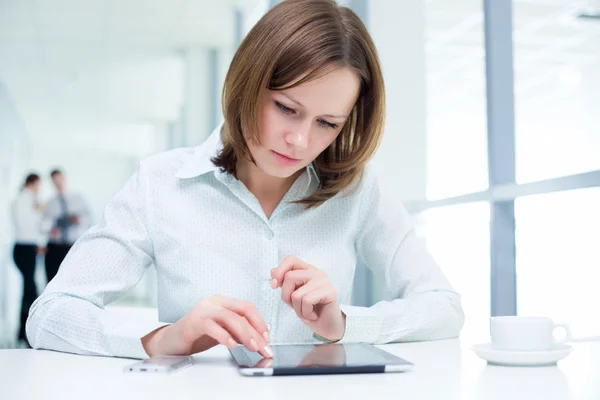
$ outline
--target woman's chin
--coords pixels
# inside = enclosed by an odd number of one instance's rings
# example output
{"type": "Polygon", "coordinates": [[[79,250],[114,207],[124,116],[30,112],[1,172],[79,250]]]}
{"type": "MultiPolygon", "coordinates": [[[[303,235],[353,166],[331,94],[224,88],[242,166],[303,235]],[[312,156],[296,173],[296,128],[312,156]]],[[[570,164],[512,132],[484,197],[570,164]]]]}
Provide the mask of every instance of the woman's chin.
{"type": "Polygon", "coordinates": [[[261,169],[268,175],[274,177],[283,179],[292,177],[294,175],[299,172],[303,168],[291,167],[272,166],[268,166],[261,169]]]}

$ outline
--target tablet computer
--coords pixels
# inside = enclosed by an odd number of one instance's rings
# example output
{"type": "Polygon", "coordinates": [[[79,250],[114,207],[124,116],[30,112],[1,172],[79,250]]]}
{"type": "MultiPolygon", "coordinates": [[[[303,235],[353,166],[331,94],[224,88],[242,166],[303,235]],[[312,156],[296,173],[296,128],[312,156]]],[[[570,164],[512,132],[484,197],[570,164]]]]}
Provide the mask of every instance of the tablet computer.
{"type": "Polygon", "coordinates": [[[369,344],[300,344],[296,345],[271,345],[275,356],[271,359],[263,358],[260,354],[251,351],[241,345],[230,350],[241,374],[249,376],[294,375],[364,373],[402,372],[412,369],[412,363],[369,344]]]}

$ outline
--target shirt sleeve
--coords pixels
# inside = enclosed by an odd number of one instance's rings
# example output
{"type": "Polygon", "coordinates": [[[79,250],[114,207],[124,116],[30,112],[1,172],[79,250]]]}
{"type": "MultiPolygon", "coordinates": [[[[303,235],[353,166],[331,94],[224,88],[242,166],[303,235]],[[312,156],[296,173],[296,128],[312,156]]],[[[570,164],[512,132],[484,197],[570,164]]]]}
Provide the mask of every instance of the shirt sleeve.
{"type": "Polygon", "coordinates": [[[80,220],[79,224],[83,230],[87,230],[93,223],[91,210],[89,204],[86,200],[82,195],[78,195],[78,200],[80,212],[80,220]]]}
{"type": "Polygon", "coordinates": [[[152,318],[133,318],[105,311],[105,306],[114,301],[136,285],[153,261],[153,250],[147,227],[147,215],[144,202],[147,187],[143,164],[121,191],[107,205],[101,222],[86,232],[67,255],[57,275],[48,285],[45,291],[32,305],[26,327],[28,340],[33,347],[81,354],[139,358],[147,357],[140,338],[163,325],[152,318]]]}
{"type": "Polygon", "coordinates": [[[24,200],[22,194],[19,194],[13,202],[11,206],[12,221],[14,225],[14,230],[18,231],[20,227],[27,226],[28,223],[31,223],[31,215],[33,214],[32,205],[24,200]]]}
{"type": "Polygon", "coordinates": [[[458,336],[464,323],[464,317],[459,294],[455,292],[424,244],[417,236],[410,216],[402,205],[387,200],[382,196],[378,180],[373,171],[369,167],[365,173],[359,194],[361,198],[361,207],[356,245],[357,253],[367,266],[377,274],[384,277],[387,294],[391,301],[382,301],[370,307],[362,307],[343,305],[342,310],[346,315],[346,332],[340,342],[366,342],[379,344],[400,341],[415,341],[451,338],[458,336]]]}
{"type": "Polygon", "coordinates": [[[45,205],[43,215],[42,213],[41,227],[41,231],[48,236],[51,230],[55,223],[56,216],[54,215],[53,208],[54,210],[53,203],[53,199],[49,199],[45,205]]]}

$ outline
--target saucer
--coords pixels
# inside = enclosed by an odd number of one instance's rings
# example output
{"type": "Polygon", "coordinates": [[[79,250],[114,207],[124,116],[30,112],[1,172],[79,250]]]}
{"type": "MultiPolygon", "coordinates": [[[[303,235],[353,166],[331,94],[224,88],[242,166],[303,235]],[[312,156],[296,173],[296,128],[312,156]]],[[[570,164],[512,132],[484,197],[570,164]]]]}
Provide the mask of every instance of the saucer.
{"type": "Polygon", "coordinates": [[[539,351],[525,351],[501,350],[493,348],[490,343],[474,345],[472,348],[477,355],[492,365],[513,366],[547,366],[556,365],[557,361],[561,360],[568,356],[572,350],[571,346],[563,344],[553,346],[551,349],[539,351]]]}

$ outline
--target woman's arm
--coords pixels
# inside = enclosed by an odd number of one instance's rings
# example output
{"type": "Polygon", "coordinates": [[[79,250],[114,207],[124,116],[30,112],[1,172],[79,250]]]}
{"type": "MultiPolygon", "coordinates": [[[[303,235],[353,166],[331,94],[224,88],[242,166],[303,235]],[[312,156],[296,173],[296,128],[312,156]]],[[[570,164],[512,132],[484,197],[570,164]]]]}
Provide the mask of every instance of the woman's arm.
{"type": "Polygon", "coordinates": [[[356,247],[359,255],[369,268],[384,277],[388,294],[394,300],[380,302],[371,307],[342,306],[342,310],[346,315],[346,333],[340,342],[357,342],[386,343],[396,341],[412,341],[450,338],[458,336],[464,323],[464,318],[459,295],[455,292],[421,240],[416,236],[410,216],[398,201],[390,201],[382,197],[378,181],[373,171],[367,168],[360,192],[362,199],[356,247]]]}
{"type": "Polygon", "coordinates": [[[49,284],[44,292],[31,307],[27,325],[27,334],[30,344],[34,347],[83,354],[140,358],[147,357],[140,338],[163,325],[154,320],[124,318],[107,313],[103,307],[112,302],[136,285],[153,261],[153,251],[147,228],[147,213],[144,200],[147,196],[146,174],[142,163],[141,167],[106,207],[102,221],[91,229],[76,243],[63,262],[57,275],[49,284]]]}

